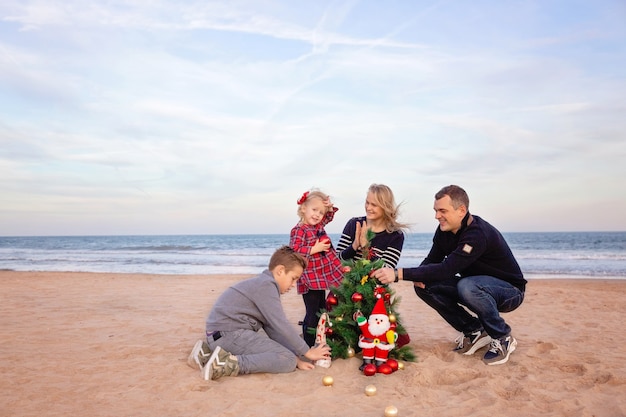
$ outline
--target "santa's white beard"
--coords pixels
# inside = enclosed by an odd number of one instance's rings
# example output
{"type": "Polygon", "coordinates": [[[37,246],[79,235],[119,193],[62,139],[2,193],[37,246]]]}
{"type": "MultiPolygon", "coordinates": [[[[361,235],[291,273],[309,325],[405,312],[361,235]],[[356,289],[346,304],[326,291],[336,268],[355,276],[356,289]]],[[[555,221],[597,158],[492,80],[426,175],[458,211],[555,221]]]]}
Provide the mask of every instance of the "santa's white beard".
{"type": "Polygon", "coordinates": [[[375,336],[379,336],[385,334],[388,329],[389,331],[390,325],[388,316],[384,315],[371,315],[368,321],[368,327],[371,334],[375,336]]]}

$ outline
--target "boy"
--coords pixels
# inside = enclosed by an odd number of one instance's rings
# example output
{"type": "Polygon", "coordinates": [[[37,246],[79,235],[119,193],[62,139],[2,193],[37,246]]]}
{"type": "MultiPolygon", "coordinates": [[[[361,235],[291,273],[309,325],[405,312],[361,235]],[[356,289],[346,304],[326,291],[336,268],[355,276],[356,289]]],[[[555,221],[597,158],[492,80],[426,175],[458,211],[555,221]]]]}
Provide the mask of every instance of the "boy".
{"type": "Polygon", "coordinates": [[[286,293],[294,286],[306,267],[307,260],[288,246],[282,246],[272,255],[267,269],[256,277],[236,283],[225,291],[216,301],[206,321],[206,341],[199,340],[189,356],[188,365],[201,369],[204,380],[216,380],[223,376],[266,372],[271,373],[281,373],[292,372],[297,368],[305,370],[314,369],[314,361],[330,358],[330,348],[326,345],[309,347],[288,321],[280,300],[280,295],[286,293]],[[265,334],[257,332],[264,329],[265,334]]]}

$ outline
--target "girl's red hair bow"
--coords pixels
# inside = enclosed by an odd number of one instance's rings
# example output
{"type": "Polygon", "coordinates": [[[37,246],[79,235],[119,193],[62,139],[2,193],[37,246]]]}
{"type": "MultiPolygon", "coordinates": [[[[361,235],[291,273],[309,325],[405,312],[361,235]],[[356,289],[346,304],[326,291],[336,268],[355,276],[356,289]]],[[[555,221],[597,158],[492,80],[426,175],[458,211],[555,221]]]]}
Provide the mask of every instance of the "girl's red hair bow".
{"type": "Polygon", "coordinates": [[[309,194],[309,191],[305,191],[307,192],[304,192],[300,199],[297,202],[298,205],[300,205],[305,202],[309,194]]]}

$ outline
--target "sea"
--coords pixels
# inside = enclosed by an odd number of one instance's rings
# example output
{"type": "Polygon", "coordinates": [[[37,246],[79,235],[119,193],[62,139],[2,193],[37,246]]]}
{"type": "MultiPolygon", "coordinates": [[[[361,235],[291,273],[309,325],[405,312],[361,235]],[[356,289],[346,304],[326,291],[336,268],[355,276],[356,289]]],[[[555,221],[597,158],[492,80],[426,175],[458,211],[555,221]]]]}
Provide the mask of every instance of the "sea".
{"type": "MultiPolygon", "coordinates": [[[[58,271],[161,274],[181,275],[196,274],[256,274],[265,269],[271,255],[276,248],[289,243],[289,234],[240,234],[236,235],[156,235],[134,236],[56,236],[34,237],[0,237],[0,270],[19,271],[58,271]]],[[[626,232],[534,232],[530,233],[503,233],[527,278],[567,278],[626,279],[626,232]]],[[[429,251],[432,241],[432,234],[422,233],[408,233],[398,267],[417,267],[429,251]]],[[[337,243],[340,236],[330,234],[332,241],[337,243]]]]}

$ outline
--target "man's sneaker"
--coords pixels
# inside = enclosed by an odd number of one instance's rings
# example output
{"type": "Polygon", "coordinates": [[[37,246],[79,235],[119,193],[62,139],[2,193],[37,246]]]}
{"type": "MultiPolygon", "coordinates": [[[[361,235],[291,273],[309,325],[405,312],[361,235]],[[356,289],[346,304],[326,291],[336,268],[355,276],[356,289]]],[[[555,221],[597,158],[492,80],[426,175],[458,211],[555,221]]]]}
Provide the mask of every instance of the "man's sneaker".
{"type": "Polygon", "coordinates": [[[218,346],[212,354],[203,369],[203,378],[206,380],[216,380],[224,376],[237,376],[239,372],[239,366],[237,357],[222,349],[218,346]]]}
{"type": "Polygon", "coordinates": [[[195,369],[202,370],[204,366],[208,361],[211,354],[210,349],[206,341],[199,339],[195,344],[188,358],[187,363],[190,367],[195,369]]]}
{"type": "Polygon", "coordinates": [[[507,362],[511,353],[515,350],[517,343],[516,339],[509,335],[498,339],[493,339],[489,349],[486,353],[483,359],[484,363],[488,365],[494,365],[503,364],[507,362]]]}
{"type": "Polygon", "coordinates": [[[461,333],[455,341],[458,344],[454,351],[465,355],[472,355],[478,350],[489,344],[492,338],[483,330],[478,330],[468,334],[461,333]]]}

